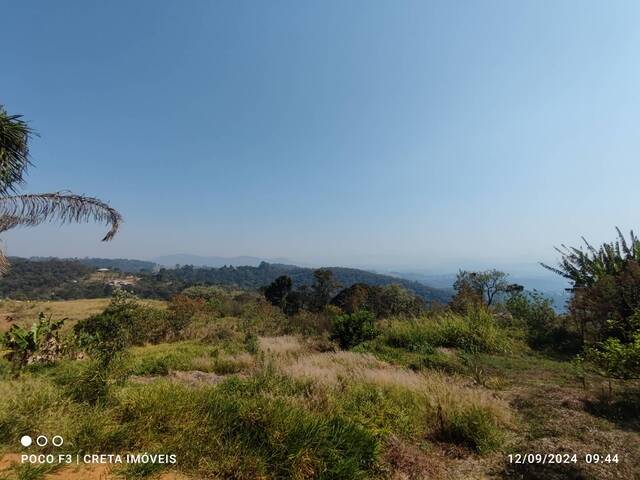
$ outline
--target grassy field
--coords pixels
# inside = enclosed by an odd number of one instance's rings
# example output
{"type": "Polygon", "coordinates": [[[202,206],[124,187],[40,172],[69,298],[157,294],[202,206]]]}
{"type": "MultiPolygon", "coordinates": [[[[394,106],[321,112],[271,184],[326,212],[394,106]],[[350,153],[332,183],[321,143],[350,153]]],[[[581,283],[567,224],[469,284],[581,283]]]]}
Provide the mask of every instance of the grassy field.
{"type": "MultiPolygon", "coordinates": [[[[181,337],[170,342],[133,346],[112,365],[105,394],[99,401],[87,401],[95,386],[95,372],[92,360],[68,358],[49,366],[29,366],[17,379],[5,366],[0,388],[0,443],[4,454],[0,463],[0,479],[200,478],[445,479],[513,478],[524,479],[640,479],[640,426],[637,416],[637,385],[613,386],[619,394],[614,401],[602,399],[605,383],[597,377],[580,378],[569,361],[549,358],[529,351],[508,331],[484,327],[481,333],[466,325],[463,317],[441,316],[410,320],[397,319],[379,322],[380,336],[349,350],[340,350],[323,335],[300,335],[270,306],[248,304],[240,307],[228,306],[196,314],[181,337]],[[64,436],[64,448],[45,447],[42,452],[144,452],[176,454],[176,465],[69,467],[36,467],[17,464],[18,440],[23,433],[64,436]],[[577,462],[563,465],[509,462],[509,454],[577,454],[577,462]],[[586,454],[618,454],[618,463],[586,463],[586,454]],[[455,343],[470,338],[487,353],[470,353],[455,343]]],[[[81,304],[88,314],[105,306],[96,301],[54,302],[68,316],[64,303],[80,318],[81,304]]]]}
{"type": "MultiPolygon", "coordinates": [[[[79,320],[100,312],[108,305],[110,299],[106,298],[98,298],[94,299],[86,299],[59,301],[40,301],[0,300],[0,332],[8,330],[12,324],[16,324],[24,326],[29,325],[35,321],[40,312],[52,315],[54,319],[65,318],[69,318],[64,327],[69,327],[79,320]]],[[[143,303],[161,308],[166,304],[158,300],[143,300],[143,303]]]]}

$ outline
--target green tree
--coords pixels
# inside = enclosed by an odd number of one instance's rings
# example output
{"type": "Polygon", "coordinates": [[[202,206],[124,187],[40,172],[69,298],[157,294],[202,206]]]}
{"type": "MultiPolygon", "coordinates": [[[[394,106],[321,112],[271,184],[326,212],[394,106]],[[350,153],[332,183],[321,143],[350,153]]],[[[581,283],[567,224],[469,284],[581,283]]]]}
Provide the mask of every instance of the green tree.
{"type": "MultiPolygon", "coordinates": [[[[30,165],[29,142],[34,133],[20,115],[9,115],[1,104],[0,107],[0,233],[19,226],[34,226],[45,222],[56,221],[61,223],[95,221],[109,224],[109,230],[102,240],[107,241],[111,240],[117,232],[122,219],[117,211],[98,199],[66,192],[31,194],[18,193],[25,180],[26,171],[30,165]]],[[[7,271],[8,262],[3,252],[0,251],[0,271],[7,271]]]]}
{"type": "Polygon", "coordinates": [[[618,339],[624,343],[631,342],[635,329],[631,319],[640,306],[640,242],[632,231],[628,242],[617,227],[618,240],[604,244],[596,249],[583,238],[586,249],[564,246],[560,249],[555,249],[563,255],[557,268],[542,264],[546,268],[571,281],[572,298],[569,305],[572,317],[576,320],[585,344],[604,341],[609,337],[618,339]]]}
{"type": "Polygon", "coordinates": [[[292,290],[292,281],[290,277],[286,275],[282,275],[278,277],[269,285],[264,290],[265,298],[273,305],[284,309],[287,297],[292,290]]]}
{"type": "Polygon", "coordinates": [[[471,300],[480,300],[488,306],[492,305],[498,294],[507,292],[510,286],[507,281],[508,274],[495,269],[490,270],[475,272],[461,270],[458,274],[453,286],[457,293],[469,298],[471,300]]]}
{"type": "Polygon", "coordinates": [[[319,269],[314,272],[314,282],[311,288],[312,292],[311,303],[311,307],[316,311],[321,311],[331,300],[335,294],[336,290],[340,288],[339,284],[335,279],[331,270],[327,269],[319,269]]]}

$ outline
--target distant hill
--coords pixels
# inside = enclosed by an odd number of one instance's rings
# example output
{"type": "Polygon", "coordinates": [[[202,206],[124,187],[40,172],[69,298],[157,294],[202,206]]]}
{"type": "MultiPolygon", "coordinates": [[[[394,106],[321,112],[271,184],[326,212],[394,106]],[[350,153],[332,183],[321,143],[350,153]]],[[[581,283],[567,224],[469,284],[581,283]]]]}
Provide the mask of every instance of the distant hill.
{"type": "Polygon", "coordinates": [[[249,266],[258,267],[262,262],[277,263],[292,263],[290,260],[282,258],[270,259],[248,256],[227,257],[211,256],[202,256],[190,254],[174,254],[157,257],[151,260],[161,266],[172,268],[178,265],[191,265],[197,267],[212,267],[219,268],[225,266],[249,266]]]}
{"type": "MultiPolygon", "coordinates": [[[[262,262],[257,266],[196,267],[191,265],[175,268],[157,268],[153,262],[121,259],[71,259],[41,258],[27,259],[14,257],[10,259],[12,266],[8,274],[0,279],[0,296],[23,299],[65,299],[101,297],[111,294],[112,288],[95,272],[99,268],[107,268],[125,273],[135,273],[137,283],[127,288],[144,298],[168,298],[189,286],[199,284],[224,285],[253,290],[269,284],[280,275],[287,275],[291,277],[295,286],[312,285],[314,269],[291,265],[262,262]]],[[[348,287],[355,283],[366,283],[372,285],[400,284],[427,301],[449,302],[450,292],[427,286],[419,282],[352,268],[329,267],[342,287],[348,287]]]]}
{"type": "Polygon", "coordinates": [[[0,297],[7,297],[20,300],[35,299],[70,299],[103,297],[109,295],[111,290],[105,285],[100,283],[88,283],[84,281],[93,273],[95,269],[76,260],[70,260],[51,258],[29,259],[10,257],[11,266],[8,272],[0,278],[0,297]]]}
{"type": "Polygon", "coordinates": [[[150,272],[157,268],[156,263],[148,261],[129,259],[116,259],[94,258],[77,259],[81,263],[96,268],[107,268],[120,271],[126,273],[137,273],[146,271],[150,272]]]}
{"type": "Polygon", "coordinates": [[[60,259],[53,257],[31,257],[27,260],[34,261],[48,261],[52,260],[65,261],[75,261],[93,268],[106,268],[119,271],[125,273],[136,273],[144,271],[153,271],[157,266],[155,262],[130,259],[117,258],[113,259],[109,258],[92,258],[94,257],[60,259]]]}
{"type": "MultiPolygon", "coordinates": [[[[274,264],[263,262],[258,266],[243,266],[237,267],[229,266],[218,268],[200,268],[190,265],[175,269],[162,269],[155,274],[143,276],[137,287],[146,295],[151,294],[151,289],[147,293],[146,288],[162,291],[166,289],[174,290],[178,286],[184,287],[195,284],[211,284],[230,285],[246,289],[256,289],[268,284],[281,275],[287,275],[291,277],[295,286],[310,285],[314,282],[313,273],[316,269],[283,264],[274,264]]],[[[348,287],[355,283],[366,283],[372,285],[380,285],[399,284],[412,291],[419,296],[428,301],[448,302],[451,296],[449,292],[427,286],[418,282],[358,269],[339,267],[325,267],[333,272],[334,276],[343,287],[348,287]]]]}

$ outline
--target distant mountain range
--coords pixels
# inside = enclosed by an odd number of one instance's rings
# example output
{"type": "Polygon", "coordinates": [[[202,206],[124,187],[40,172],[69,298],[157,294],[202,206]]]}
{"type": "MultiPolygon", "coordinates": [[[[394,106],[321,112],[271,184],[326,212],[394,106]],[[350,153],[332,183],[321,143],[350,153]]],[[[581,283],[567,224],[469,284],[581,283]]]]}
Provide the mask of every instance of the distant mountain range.
{"type": "Polygon", "coordinates": [[[295,263],[288,259],[284,258],[262,258],[251,256],[223,257],[213,256],[202,256],[190,254],[173,254],[153,258],[151,261],[161,266],[174,268],[177,265],[192,265],[198,267],[215,267],[217,268],[225,266],[250,266],[257,267],[263,262],[278,264],[291,264],[295,263]]]}

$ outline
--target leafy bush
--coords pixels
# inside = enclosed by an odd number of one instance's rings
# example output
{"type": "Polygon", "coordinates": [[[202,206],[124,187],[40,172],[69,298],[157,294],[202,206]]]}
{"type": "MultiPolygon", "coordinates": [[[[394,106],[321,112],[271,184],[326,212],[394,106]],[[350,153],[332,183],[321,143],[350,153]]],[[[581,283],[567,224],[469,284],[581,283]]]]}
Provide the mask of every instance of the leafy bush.
{"type": "Polygon", "coordinates": [[[133,345],[142,345],[146,343],[156,344],[161,342],[175,339],[178,334],[170,315],[167,311],[161,309],[142,305],[140,305],[131,312],[131,325],[130,340],[133,345]]]}
{"type": "Polygon", "coordinates": [[[331,339],[337,341],[341,348],[346,349],[350,348],[363,342],[375,338],[377,332],[374,324],[375,318],[373,314],[365,310],[362,310],[352,314],[339,315],[333,320],[331,332],[331,339]]]}
{"type": "Polygon", "coordinates": [[[168,307],[170,315],[169,319],[174,332],[180,332],[190,323],[195,315],[206,311],[206,303],[205,299],[198,297],[193,297],[181,294],[172,297],[168,307]]]}
{"type": "Polygon", "coordinates": [[[41,312],[36,323],[28,330],[18,325],[14,325],[4,335],[2,343],[4,344],[3,354],[14,366],[19,368],[25,365],[35,363],[50,363],[56,360],[62,354],[62,345],[59,336],[59,331],[63,324],[65,319],[53,321],[50,314],[48,317],[41,312]]]}
{"type": "Polygon", "coordinates": [[[417,316],[424,310],[425,305],[423,300],[402,286],[397,284],[382,286],[375,286],[362,283],[356,283],[342,290],[331,300],[331,304],[338,307],[347,313],[354,313],[360,310],[367,310],[373,313],[379,318],[391,316],[417,316]]]}
{"type": "Polygon", "coordinates": [[[624,380],[640,378],[640,329],[633,335],[633,341],[628,343],[622,343],[618,338],[610,338],[587,350],[586,357],[594,363],[602,372],[606,377],[624,380]]]}
{"type": "Polygon", "coordinates": [[[133,324],[133,318],[138,304],[133,296],[123,291],[117,291],[107,308],[101,313],[78,322],[73,328],[77,338],[78,345],[93,357],[106,366],[123,350],[132,344],[133,324]]]}
{"type": "Polygon", "coordinates": [[[126,348],[132,345],[141,345],[147,343],[157,343],[171,339],[176,336],[175,326],[172,322],[170,314],[165,311],[140,304],[135,296],[123,291],[117,291],[114,295],[111,302],[103,312],[78,322],[74,327],[74,331],[77,337],[78,346],[106,365],[116,356],[126,348]]]}
{"type": "Polygon", "coordinates": [[[505,302],[505,307],[512,317],[521,322],[526,330],[527,341],[533,349],[550,349],[560,352],[574,354],[580,351],[581,341],[579,334],[575,330],[568,327],[565,318],[557,315],[552,306],[552,301],[545,297],[541,293],[534,290],[533,292],[517,292],[511,295],[505,302]]]}

